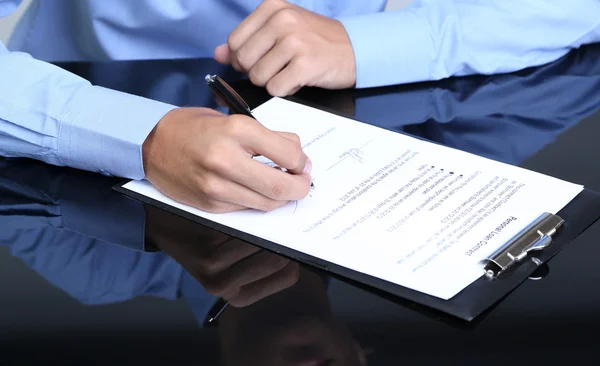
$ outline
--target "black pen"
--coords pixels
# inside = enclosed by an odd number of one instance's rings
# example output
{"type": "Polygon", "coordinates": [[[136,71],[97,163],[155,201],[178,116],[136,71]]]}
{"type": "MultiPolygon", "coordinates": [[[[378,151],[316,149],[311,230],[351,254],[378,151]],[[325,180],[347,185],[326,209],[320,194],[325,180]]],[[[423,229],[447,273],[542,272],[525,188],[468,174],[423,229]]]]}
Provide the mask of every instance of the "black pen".
{"type": "Polygon", "coordinates": [[[241,114],[256,119],[252,114],[248,105],[238,93],[222,79],[216,75],[206,75],[205,79],[208,85],[213,91],[229,108],[232,114],[241,114]]]}

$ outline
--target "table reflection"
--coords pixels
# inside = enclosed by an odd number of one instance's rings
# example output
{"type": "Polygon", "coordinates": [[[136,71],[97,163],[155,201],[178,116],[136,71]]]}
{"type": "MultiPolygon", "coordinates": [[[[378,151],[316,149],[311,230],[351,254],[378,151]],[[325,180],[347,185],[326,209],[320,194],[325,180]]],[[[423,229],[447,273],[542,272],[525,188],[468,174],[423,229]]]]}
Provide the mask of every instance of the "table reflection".
{"type": "Polygon", "coordinates": [[[297,263],[170,213],[125,197],[111,190],[114,179],[30,162],[0,160],[0,242],[16,256],[54,285],[84,305],[100,305],[127,301],[137,297],[152,296],[171,300],[184,299],[195,316],[199,327],[205,327],[208,312],[215,304],[217,297],[223,297],[231,304],[217,322],[222,358],[226,365],[365,365],[365,351],[332,313],[327,293],[328,279],[322,274],[301,266],[297,263]]]}

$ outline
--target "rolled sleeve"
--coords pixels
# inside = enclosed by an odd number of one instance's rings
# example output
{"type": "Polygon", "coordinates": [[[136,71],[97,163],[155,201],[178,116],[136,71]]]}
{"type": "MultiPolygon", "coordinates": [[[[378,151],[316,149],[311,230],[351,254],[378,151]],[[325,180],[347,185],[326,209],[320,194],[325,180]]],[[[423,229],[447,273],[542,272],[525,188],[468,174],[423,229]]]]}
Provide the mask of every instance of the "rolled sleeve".
{"type": "Polygon", "coordinates": [[[427,80],[431,79],[431,66],[433,51],[433,43],[430,34],[430,30],[425,21],[412,11],[401,11],[387,12],[337,18],[346,29],[354,50],[356,65],[356,88],[363,88],[400,84],[427,80]]]}
{"type": "Polygon", "coordinates": [[[97,86],[89,86],[75,95],[70,107],[61,121],[58,139],[58,154],[65,165],[80,169],[98,172],[105,174],[133,179],[143,179],[145,175],[142,158],[142,145],[146,138],[163,116],[176,107],[172,105],[133,95],[128,94],[97,86]]]}

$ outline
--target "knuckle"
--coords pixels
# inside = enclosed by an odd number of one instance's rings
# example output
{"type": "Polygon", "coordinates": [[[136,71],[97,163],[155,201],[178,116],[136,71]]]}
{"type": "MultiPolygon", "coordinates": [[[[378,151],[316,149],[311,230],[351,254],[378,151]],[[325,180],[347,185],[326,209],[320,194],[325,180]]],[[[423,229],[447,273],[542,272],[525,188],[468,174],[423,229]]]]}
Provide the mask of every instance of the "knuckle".
{"type": "MultiPolygon", "coordinates": [[[[222,183],[218,179],[211,178],[205,179],[201,187],[201,191],[205,194],[204,195],[212,199],[216,199],[221,198],[222,194],[222,183]]],[[[209,202],[209,206],[213,209],[219,209],[216,207],[216,203],[209,202]]]]}
{"type": "Polygon", "coordinates": [[[216,201],[212,199],[203,199],[201,204],[198,205],[198,208],[204,211],[211,213],[220,213],[227,212],[227,211],[223,203],[216,201]]]}
{"type": "Polygon", "coordinates": [[[271,197],[274,199],[282,199],[286,196],[288,189],[288,187],[286,183],[281,180],[277,180],[271,185],[270,190],[271,197]]]}
{"type": "Polygon", "coordinates": [[[262,0],[262,2],[258,5],[257,9],[273,9],[273,7],[279,5],[283,0],[262,0]]]}
{"type": "Polygon", "coordinates": [[[291,53],[303,53],[306,48],[305,43],[300,33],[292,33],[286,36],[282,42],[285,50],[291,53]]]}
{"type": "Polygon", "coordinates": [[[299,266],[298,263],[294,262],[290,262],[287,267],[288,267],[287,276],[285,277],[287,286],[292,286],[297,283],[300,278],[301,271],[299,266]]]}
{"type": "Polygon", "coordinates": [[[211,255],[204,255],[206,256],[202,256],[195,258],[195,267],[197,271],[202,273],[205,274],[212,274],[216,272],[217,268],[217,264],[214,260],[211,255]]]}
{"type": "Polygon", "coordinates": [[[246,135],[250,132],[251,126],[251,121],[248,117],[235,115],[229,117],[227,123],[226,127],[229,134],[234,137],[238,138],[246,135]]]}
{"type": "Polygon", "coordinates": [[[305,71],[310,70],[314,68],[314,62],[308,57],[297,57],[294,61],[294,67],[297,72],[300,71],[305,71]]]}
{"type": "Polygon", "coordinates": [[[214,146],[209,148],[204,158],[204,167],[210,171],[220,172],[224,169],[226,164],[224,162],[225,157],[227,152],[227,150],[220,146],[214,146]]]}
{"type": "Polygon", "coordinates": [[[289,92],[290,91],[288,87],[286,85],[286,80],[284,80],[280,77],[276,77],[272,79],[271,79],[267,82],[265,87],[267,91],[270,95],[278,97],[282,97],[286,96],[289,92]]]}
{"type": "Polygon", "coordinates": [[[240,67],[241,66],[244,70],[249,69],[252,65],[250,51],[245,48],[241,48],[234,53],[234,57],[240,67]]]}
{"type": "Polygon", "coordinates": [[[204,281],[204,287],[206,291],[214,296],[221,297],[228,292],[228,288],[226,282],[221,280],[217,277],[211,277],[213,278],[209,278],[204,281]]]}
{"type": "Polygon", "coordinates": [[[267,260],[267,264],[270,272],[273,273],[277,272],[284,268],[291,261],[288,259],[280,256],[274,255],[273,255],[267,260]]]}
{"type": "Polygon", "coordinates": [[[222,266],[220,261],[218,257],[211,255],[212,256],[207,256],[200,259],[199,259],[198,263],[199,267],[203,269],[205,272],[213,274],[220,270],[222,266]]]}
{"type": "Polygon", "coordinates": [[[238,39],[237,32],[233,31],[227,38],[227,44],[229,47],[231,51],[237,51],[239,48],[240,43],[238,39]]]}
{"type": "MultiPolygon", "coordinates": [[[[214,277],[222,267],[221,265],[222,261],[218,254],[218,248],[213,247],[205,250],[202,254],[194,257],[197,271],[205,275],[204,277],[214,277]]],[[[204,247],[208,246],[206,242],[201,243],[204,247]]]]}
{"type": "Polygon", "coordinates": [[[283,96],[284,94],[280,92],[282,89],[280,85],[274,80],[276,79],[271,79],[266,85],[265,87],[268,93],[272,96],[283,96]]]}
{"type": "Polygon", "coordinates": [[[256,66],[251,69],[249,73],[249,77],[252,83],[258,86],[263,87],[267,83],[268,79],[267,77],[258,66],[256,66]]]}
{"type": "Polygon", "coordinates": [[[243,308],[251,305],[255,302],[253,300],[248,298],[244,296],[236,296],[238,297],[233,297],[228,300],[229,304],[234,307],[237,308],[243,308]]]}
{"type": "Polygon", "coordinates": [[[275,27],[282,29],[288,29],[295,26],[299,24],[301,20],[301,15],[298,10],[290,7],[286,7],[276,12],[274,16],[271,18],[275,27]]]}
{"type": "Polygon", "coordinates": [[[300,136],[295,133],[289,133],[289,138],[294,141],[293,142],[299,146],[301,142],[300,136]]]}

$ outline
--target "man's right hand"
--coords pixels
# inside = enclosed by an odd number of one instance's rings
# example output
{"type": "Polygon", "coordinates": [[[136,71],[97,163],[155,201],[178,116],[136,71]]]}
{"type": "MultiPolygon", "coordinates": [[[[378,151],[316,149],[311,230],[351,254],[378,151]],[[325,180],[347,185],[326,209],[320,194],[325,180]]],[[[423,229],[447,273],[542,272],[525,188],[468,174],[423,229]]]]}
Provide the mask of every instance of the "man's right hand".
{"type": "Polygon", "coordinates": [[[311,179],[310,174],[312,164],[302,150],[299,138],[294,134],[269,130],[253,119],[242,115],[228,116],[211,109],[203,108],[179,108],[173,110],[162,118],[143,144],[143,161],[146,177],[158,190],[175,200],[209,212],[218,213],[236,211],[248,208],[269,211],[282,206],[289,201],[303,199],[309,192],[311,179]],[[251,158],[261,154],[289,172],[283,172],[251,158]]]}

